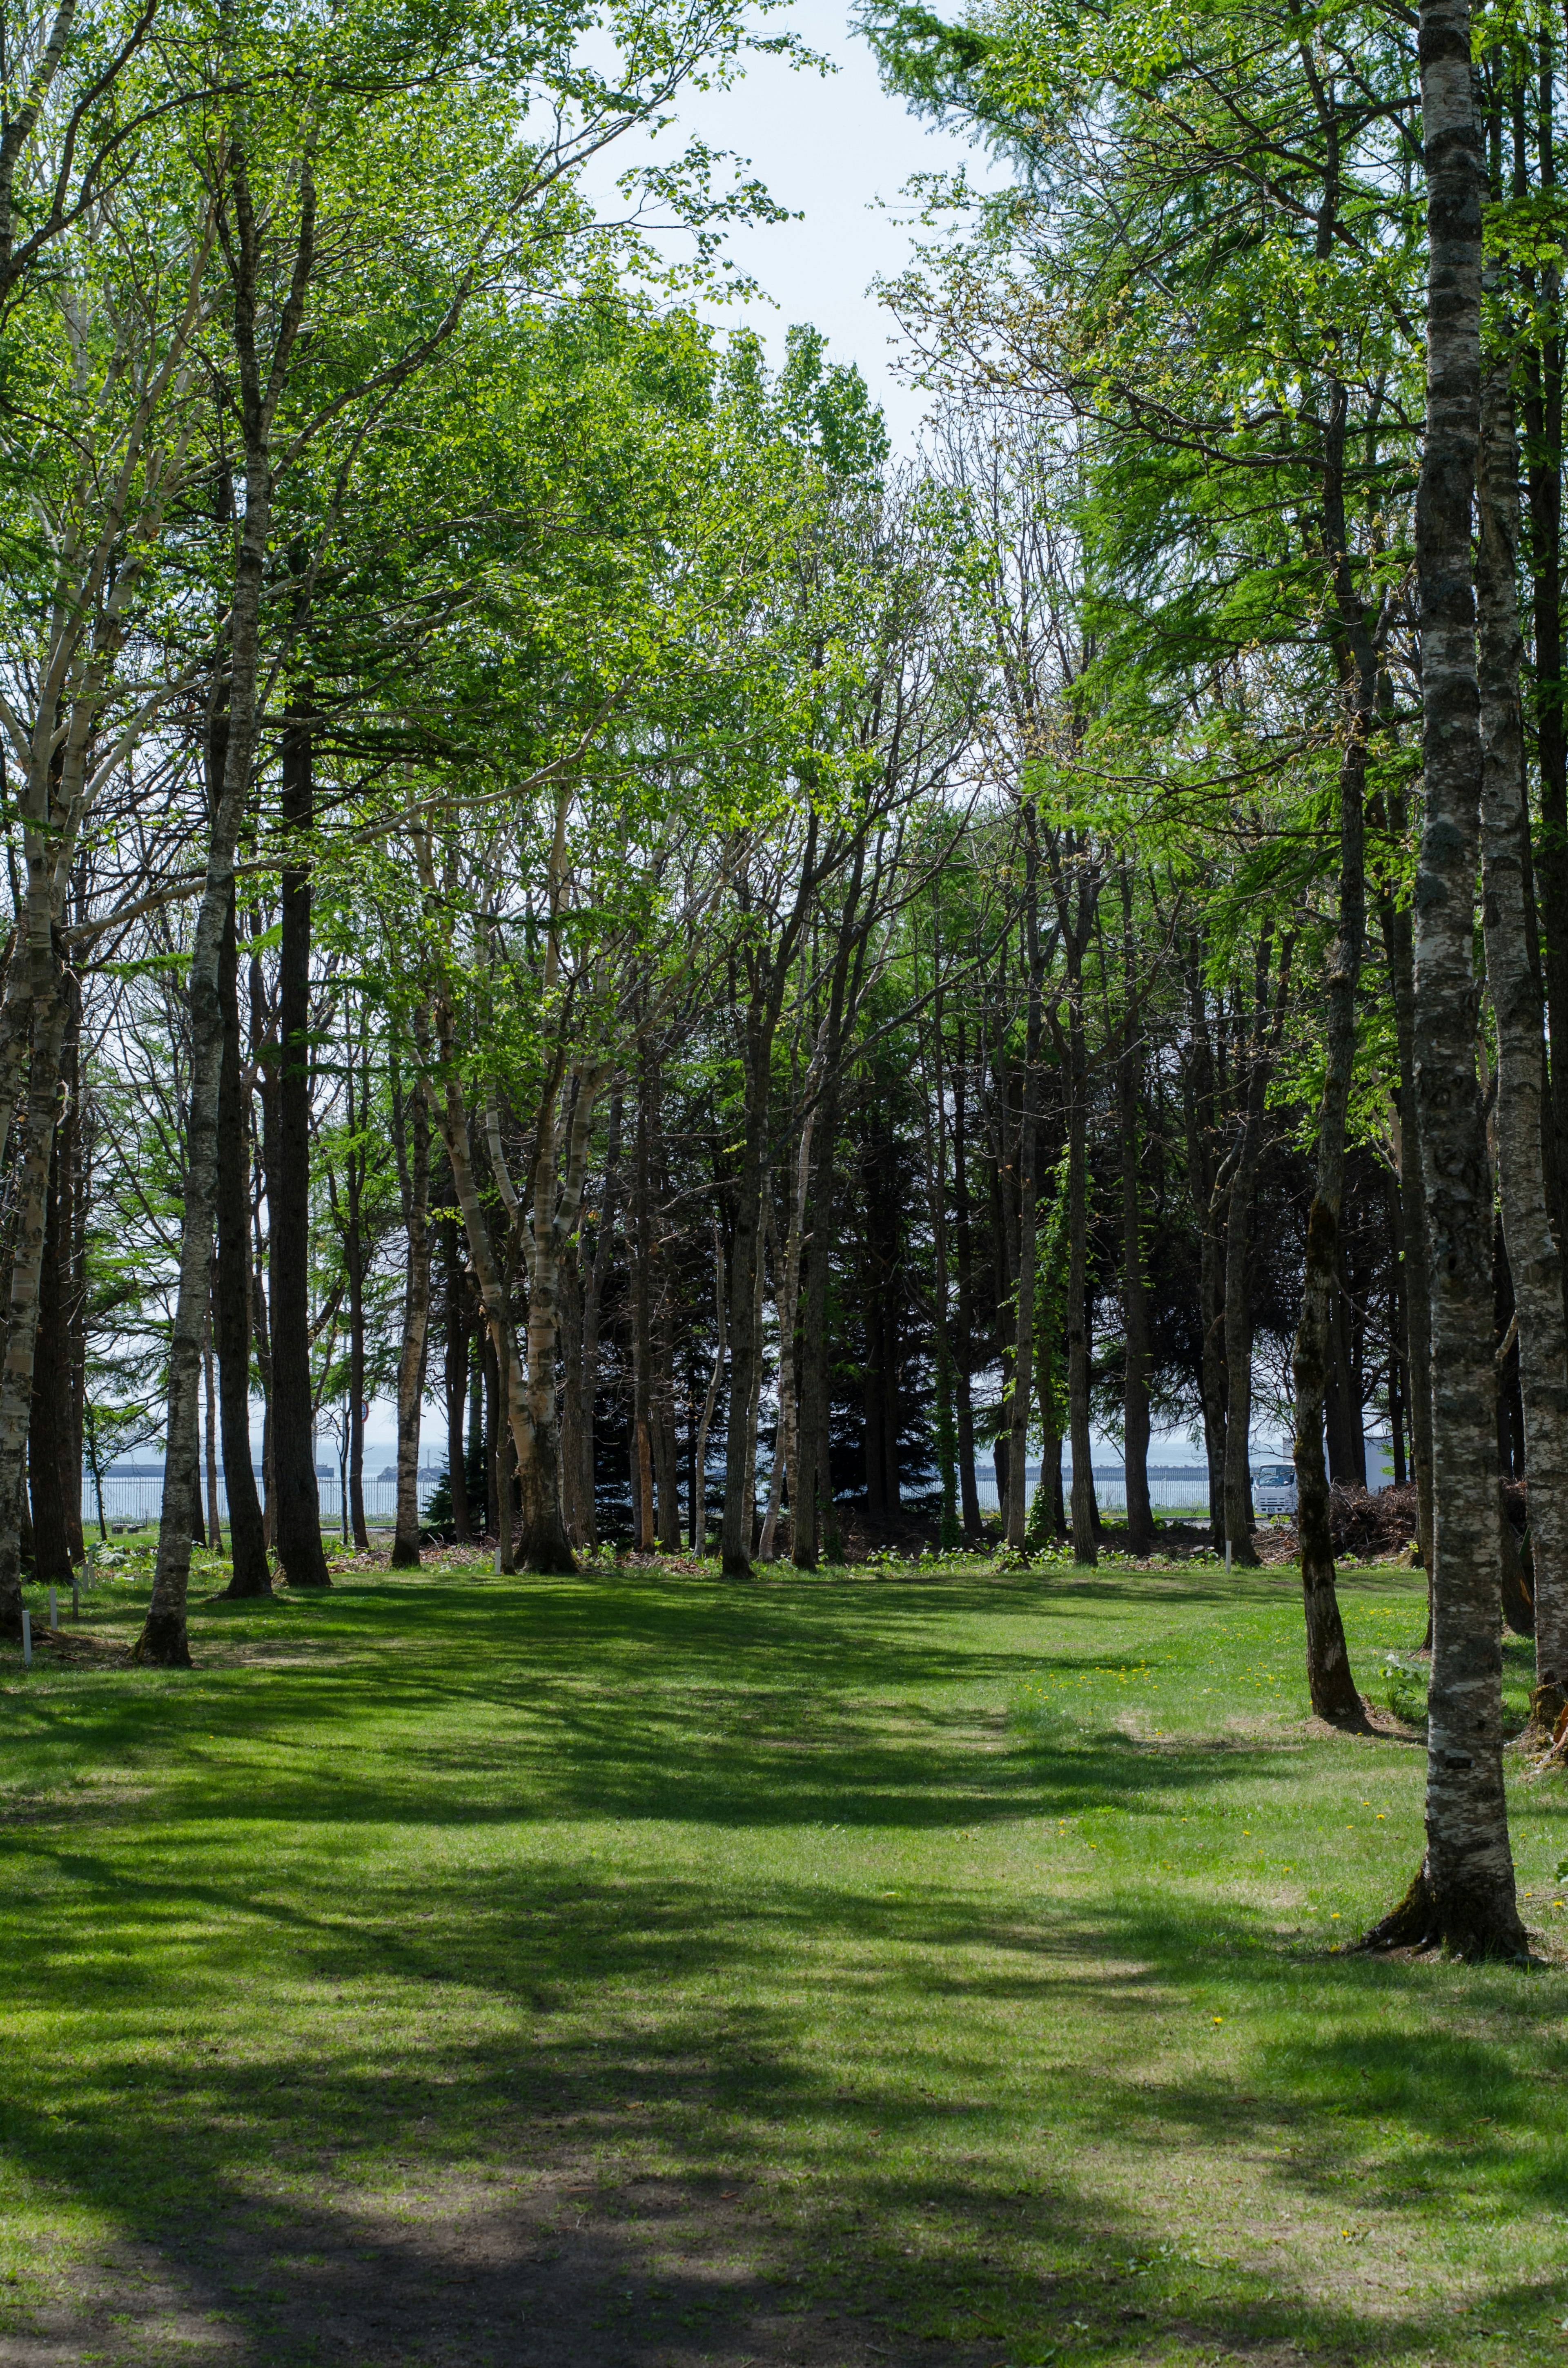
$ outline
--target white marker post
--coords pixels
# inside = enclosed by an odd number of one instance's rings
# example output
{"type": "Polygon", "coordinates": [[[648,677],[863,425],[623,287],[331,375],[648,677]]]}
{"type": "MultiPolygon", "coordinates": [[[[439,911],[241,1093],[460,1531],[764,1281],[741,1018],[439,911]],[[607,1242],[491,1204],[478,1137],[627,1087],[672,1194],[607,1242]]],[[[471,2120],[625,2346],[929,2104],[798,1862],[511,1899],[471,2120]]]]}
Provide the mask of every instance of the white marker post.
{"type": "Polygon", "coordinates": [[[72,1617],[74,1622],[80,1621],[79,1576],[74,1569],[72,1587],[72,1617]]]}
{"type": "Polygon", "coordinates": [[[1227,1534],[1224,1544],[1224,1565],[1227,1577],[1231,1575],[1232,1567],[1232,1543],[1227,1534]]]}
{"type": "Polygon", "coordinates": [[[22,1645],[23,1665],[25,1668],[31,1668],[33,1659],[30,1612],[25,1606],[22,1611],[22,1645]]]}

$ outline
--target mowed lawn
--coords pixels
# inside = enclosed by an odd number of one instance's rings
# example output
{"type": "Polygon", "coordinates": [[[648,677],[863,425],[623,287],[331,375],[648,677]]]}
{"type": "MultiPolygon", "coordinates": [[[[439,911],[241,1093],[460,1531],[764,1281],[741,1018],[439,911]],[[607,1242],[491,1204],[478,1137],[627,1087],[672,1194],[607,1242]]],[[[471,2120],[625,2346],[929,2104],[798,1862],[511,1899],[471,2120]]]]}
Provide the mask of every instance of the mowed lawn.
{"type": "MultiPolygon", "coordinates": [[[[14,2368],[81,2362],[477,2363],[593,2368],[1071,2362],[1568,2360],[1568,1978],[1563,1972],[1379,1962],[1335,1952],[1404,1888],[1420,1851],[1423,1753],[1414,1739],[1341,1740],[1308,1719],[1294,1574],[1116,1569],[995,1576],[976,1565],[916,1576],[602,1573],[562,1581],[347,1570],[329,1600],[197,1610],[193,1673],[0,1665],[0,2361],[14,2368]]],[[[1511,1782],[1520,1886],[1544,1958],[1567,1946],[1568,1788],[1511,1782]]],[[[1421,1641],[1420,1574],[1351,1572],[1343,1597],[1359,1679],[1386,1699],[1384,1654],[1421,1641]]],[[[145,1581],[96,1589],[89,1630],[129,1636],[145,1581]]],[[[1510,1647],[1510,1688],[1522,1707],[1528,1648],[1510,1647]]]]}

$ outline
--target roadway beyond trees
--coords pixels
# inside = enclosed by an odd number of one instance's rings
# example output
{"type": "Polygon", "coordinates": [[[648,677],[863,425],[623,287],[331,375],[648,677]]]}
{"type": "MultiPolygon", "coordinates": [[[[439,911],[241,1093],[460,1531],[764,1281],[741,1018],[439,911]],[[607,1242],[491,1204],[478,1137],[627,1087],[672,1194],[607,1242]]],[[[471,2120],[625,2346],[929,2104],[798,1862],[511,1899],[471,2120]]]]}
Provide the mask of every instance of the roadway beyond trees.
{"type": "MultiPolygon", "coordinates": [[[[1528,1782],[1510,1752],[1510,1815],[1534,1969],[1335,1954],[1383,1910],[1421,1851],[1420,1666],[1379,1672],[1422,1639],[1421,1573],[1346,1571],[1346,1626],[1383,1731],[1347,1739],[1307,1715],[1297,1573],[1178,1570],[774,1574],[740,1587],[681,1569],[497,1580],[478,1562],[403,1577],[350,1563],[327,1598],[220,1604],[218,1565],[196,1574],[192,1673],[0,1657],[0,1917],[7,1976],[0,2016],[0,2362],[496,2368],[853,2368],[1182,2361],[1511,2362],[1562,2358],[1568,1893],[1553,1883],[1568,1838],[1561,1779],[1528,1782]]],[[[149,1575],[133,1563],[92,1596],[85,1634],[130,1642],[145,1611],[149,1575]]],[[[1508,1644],[1506,1689],[1517,1725],[1528,1695],[1529,1647],[1508,1644]]]]}

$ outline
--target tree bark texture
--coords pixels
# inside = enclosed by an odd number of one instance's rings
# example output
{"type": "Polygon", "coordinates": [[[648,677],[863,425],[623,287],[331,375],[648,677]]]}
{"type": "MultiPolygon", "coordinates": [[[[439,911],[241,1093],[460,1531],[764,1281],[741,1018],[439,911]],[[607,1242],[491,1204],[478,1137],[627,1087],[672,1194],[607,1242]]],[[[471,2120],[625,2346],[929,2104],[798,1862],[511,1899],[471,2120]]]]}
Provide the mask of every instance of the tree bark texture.
{"type": "Polygon", "coordinates": [[[1338,1284],[1347,1120],[1357,1041],[1356,1002],[1365,946],[1365,790],[1367,754],[1377,694],[1377,659],[1350,565],[1344,495],[1344,393],[1335,391],[1324,498],[1324,551],[1334,579],[1347,712],[1337,784],[1340,829],[1337,925],[1325,974],[1325,1073],[1318,1117],[1314,1190],[1308,1219],[1303,1292],[1291,1363],[1295,1404],[1294,1465],[1310,1699],[1316,1715],[1345,1729],[1365,1731],[1366,1711],[1354,1680],[1338,1601],[1324,1432],[1338,1284]]]}
{"type": "MultiPolygon", "coordinates": [[[[234,341],[239,366],[246,489],[230,619],[231,674],[222,786],[211,815],[205,880],[196,924],[189,974],[191,1059],[186,1187],[178,1291],[170,1339],[165,1487],[152,1600],[136,1651],[138,1657],[175,1667],[189,1665],[186,1611],[191,1544],[201,1337],[208,1316],[216,1205],[218,1103],[224,1031],[219,980],[221,945],[233,877],[234,850],[248,795],[256,737],[260,607],[272,496],[271,424],[301,322],[314,252],[314,188],[308,161],[301,169],[301,220],[289,292],[278,315],[270,369],[263,375],[255,345],[261,249],[243,151],[236,142],[229,152],[233,210],[234,341]]],[[[306,1445],[311,1438],[308,1359],[305,1400],[306,1445]]]]}
{"type": "MultiPolygon", "coordinates": [[[[405,1240],[403,1313],[397,1382],[397,1495],[395,1527],[391,1559],[393,1567],[412,1567],[419,1565],[418,1465],[430,1294],[429,1179],[429,1126],[423,1097],[416,1091],[405,1100],[395,1071],[392,1080],[395,1116],[394,1137],[405,1240]]],[[[451,1487],[454,1509],[457,1502],[456,1486],[451,1487]]]]}
{"type": "Polygon", "coordinates": [[[1517,451],[1508,365],[1491,369],[1483,386],[1479,485],[1482,529],[1478,570],[1479,676],[1483,759],[1481,825],[1485,955],[1497,1044],[1495,1128],[1502,1223],[1516,1308],[1528,1487],[1537,1664],[1533,1719],[1550,1734],[1568,1701],[1568,1341],[1562,1263],[1547,1196],[1542,1144],[1551,1110],[1543,1108],[1542,1008],[1528,947],[1523,872],[1528,831],[1521,686],[1523,650],[1517,599],[1518,546],[1517,451]]]}
{"type": "Polygon", "coordinates": [[[1025,1052],[1017,1143],[1017,1247],[1015,1321],[1011,1344],[1006,1542],[1013,1553],[1026,1553],[1028,1518],[1027,1453],[1033,1391],[1033,1349],[1039,1226],[1038,1136],[1044,977],[1044,960],[1039,923],[1039,841],[1035,809],[1027,803],[1023,814],[1025,867],[1024,919],[1027,994],[1025,1052]]]}
{"type": "Polygon", "coordinates": [[[220,1419],[228,1507],[232,1572],[226,1596],[236,1599],[269,1597],[272,1591],[264,1519],[256,1484],[250,1439],[251,1312],[248,1100],[242,1079],[237,976],[237,921],[232,883],[223,918],[219,954],[219,992],[223,1033],[220,1062],[214,1194],[217,1250],[213,1285],[213,1324],[218,1359],[220,1419]]]}
{"type": "Polygon", "coordinates": [[[1140,1100],[1138,1088],[1142,1042],[1142,1020],[1137,994],[1131,864],[1123,863],[1120,871],[1123,929],[1125,1008],[1118,1069],[1122,1234],[1122,1304],[1125,1352],[1123,1400],[1124,1459],[1129,1549],[1133,1555],[1145,1558],[1154,1551],[1155,1534],[1149,1492],[1147,1464],[1151,1429],[1148,1382],[1151,1359],[1147,1295],[1140,1211],[1140,1100]]]}
{"type": "Polygon", "coordinates": [[[440,1219],[445,1309],[445,1381],[447,1417],[448,1481],[452,1508],[454,1538],[462,1543],[471,1542],[472,1531],[467,1483],[465,1429],[471,1360],[471,1332],[466,1276],[462,1266],[460,1228],[455,1219],[446,1215],[440,1219]]]}
{"type": "Polygon", "coordinates": [[[1436,1530],[1425,1860],[1403,1900],[1368,1938],[1370,1945],[1444,1943],[1462,1956],[1521,1955],[1527,1947],[1517,1904],[1502,1770],[1500,1567],[1494,1433],[1495,1372],[1492,1319],[1491,1182],[1475,1064],[1478,995],[1471,960],[1483,768],[1471,564],[1471,513],[1479,430],[1483,160],[1471,83],[1471,17],[1468,0],[1422,0],[1418,35],[1429,239],[1426,424],[1415,512],[1426,810],[1415,889],[1415,1092],[1431,1256],[1436,1530]]]}

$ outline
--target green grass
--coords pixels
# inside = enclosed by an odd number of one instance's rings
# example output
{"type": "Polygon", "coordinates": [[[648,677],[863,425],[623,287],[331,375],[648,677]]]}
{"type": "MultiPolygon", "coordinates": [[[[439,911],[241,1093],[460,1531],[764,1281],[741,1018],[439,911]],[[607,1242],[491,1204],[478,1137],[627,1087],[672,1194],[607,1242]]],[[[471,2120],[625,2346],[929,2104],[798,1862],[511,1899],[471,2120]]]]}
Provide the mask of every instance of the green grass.
{"type": "MultiPolygon", "coordinates": [[[[637,1571],[549,1581],[348,1572],[329,1600],[196,1610],[193,1673],[0,1665],[0,2361],[497,2361],[479,2304],[450,2303],[443,2350],[421,2322],[332,2348],[362,2272],[472,2226],[493,2264],[521,2226],[622,2231],[573,2356],[584,2363],[786,2357],[792,2314],[818,2362],[877,2357],[988,2364],[1218,2359],[1509,2362],[1568,2357],[1565,1975],[1335,1954],[1405,1886],[1420,1850],[1423,1755],[1415,1739],[1341,1740],[1308,1721],[1294,1576],[1216,1570],[990,1576],[969,1564],[948,1574],[778,1576],[747,1587],[637,1571]],[[652,2181],[687,2214],[678,2273],[632,2208],[652,2181]]],[[[1510,1791],[1524,1909],[1548,1954],[1568,1913],[1552,1873],[1568,1846],[1562,1784],[1513,1780],[1510,1791]]],[[[1384,1653],[1420,1643],[1421,1575],[1356,1571],[1342,1590],[1358,1677],[1382,1693],[1384,1653]]],[[[88,1597],[88,1627],[129,1636],[147,1588],[135,1561],[88,1597]]],[[[1528,1652],[1510,1645],[1510,1698],[1523,1710],[1528,1652]]]]}

